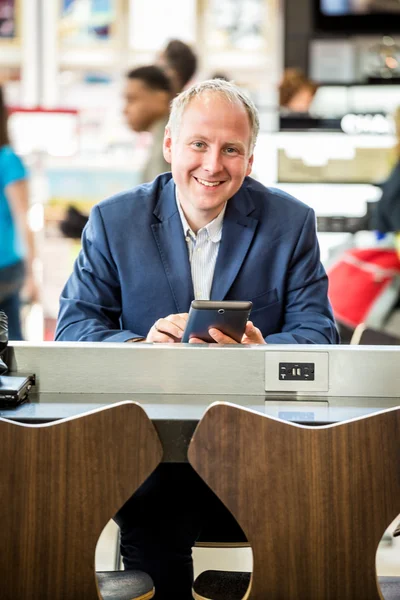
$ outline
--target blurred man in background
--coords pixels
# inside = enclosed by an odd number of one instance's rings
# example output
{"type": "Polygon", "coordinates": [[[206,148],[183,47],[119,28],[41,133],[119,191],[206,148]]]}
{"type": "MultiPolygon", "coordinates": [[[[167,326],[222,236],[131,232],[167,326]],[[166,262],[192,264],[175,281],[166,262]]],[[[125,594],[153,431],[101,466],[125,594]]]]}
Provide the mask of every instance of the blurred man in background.
{"type": "Polygon", "coordinates": [[[162,146],[165,128],[168,121],[170,102],[172,98],[172,84],[166,73],[159,67],[152,65],[135,68],[127,74],[124,96],[125,100],[124,113],[128,126],[135,132],[142,132],[146,131],[152,133],[152,145],[140,181],[142,183],[151,181],[162,172],[170,171],[170,166],[164,159],[162,146]]]}
{"type": "MultiPolygon", "coordinates": [[[[123,112],[129,127],[137,133],[150,132],[152,136],[151,144],[145,165],[138,178],[138,184],[152,181],[157,175],[170,170],[170,166],[165,160],[163,154],[163,140],[165,128],[168,121],[170,104],[173,94],[171,81],[165,72],[158,66],[151,65],[135,68],[127,73],[124,94],[125,102],[123,112]]],[[[87,215],[81,213],[73,206],[69,206],[65,217],[60,224],[60,230],[67,237],[80,239],[88,219],[87,215]]]]}

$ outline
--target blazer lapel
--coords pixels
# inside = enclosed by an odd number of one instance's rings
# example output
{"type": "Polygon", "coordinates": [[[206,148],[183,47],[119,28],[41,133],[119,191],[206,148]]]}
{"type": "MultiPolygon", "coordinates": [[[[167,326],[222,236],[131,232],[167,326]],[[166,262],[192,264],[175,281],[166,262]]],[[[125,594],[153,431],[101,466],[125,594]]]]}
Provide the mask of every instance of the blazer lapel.
{"type": "Polygon", "coordinates": [[[226,296],[236,277],[242,265],[254,236],[258,223],[257,219],[248,215],[254,210],[254,204],[247,190],[242,188],[237,194],[228,201],[223,224],[222,235],[213,280],[210,299],[215,300],[223,300],[226,296]]]}
{"type": "Polygon", "coordinates": [[[172,178],[161,192],[159,200],[154,210],[154,214],[160,222],[151,225],[153,233],[176,306],[178,313],[187,312],[194,297],[193,286],[187,247],[184,235],[182,224],[176,203],[175,194],[175,185],[172,178]]]}

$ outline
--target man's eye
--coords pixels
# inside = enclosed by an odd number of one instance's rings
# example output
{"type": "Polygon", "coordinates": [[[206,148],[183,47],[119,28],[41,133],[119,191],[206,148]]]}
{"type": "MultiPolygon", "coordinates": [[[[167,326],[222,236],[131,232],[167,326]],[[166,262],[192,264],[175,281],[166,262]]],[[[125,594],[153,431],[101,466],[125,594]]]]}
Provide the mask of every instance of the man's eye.
{"type": "Polygon", "coordinates": [[[226,153],[229,154],[234,154],[238,152],[236,148],[232,147],[227,147],[225,150],[226,153]]]}
{"type": "Polygon", "coordinates": [[[202,142],[193,142],[193,146],[197,149],[203,149],[205,146],[206,145],[202,142]]]}

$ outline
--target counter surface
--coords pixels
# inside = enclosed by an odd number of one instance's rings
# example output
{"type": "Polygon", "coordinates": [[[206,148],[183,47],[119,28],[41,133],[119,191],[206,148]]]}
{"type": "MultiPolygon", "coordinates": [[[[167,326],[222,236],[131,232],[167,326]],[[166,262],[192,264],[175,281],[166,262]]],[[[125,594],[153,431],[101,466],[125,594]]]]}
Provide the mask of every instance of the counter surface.
{"type": "Polygon", "coordinates": [[[321,426],[359,417],[388,408],[398,406],[400,402],[399,398],[350,397],[308,398],[303,396],[299,399],[280,397],[264,399],[266,396],[208,395],[162,394],[93,394],[44,393],[30,396],[30,401],[14,409],[0,409],[0,417],[15,420],[22,423],[33,424],[43,423],[70,417],[113,403],[128,400],[140,403],[154,423],[164,448],[164,462],[185,462],[187,458],[187,448],[195,428],[208,406],[215,402],[230,402],[261,413],[292,422],[310,426],[321,426]]]}

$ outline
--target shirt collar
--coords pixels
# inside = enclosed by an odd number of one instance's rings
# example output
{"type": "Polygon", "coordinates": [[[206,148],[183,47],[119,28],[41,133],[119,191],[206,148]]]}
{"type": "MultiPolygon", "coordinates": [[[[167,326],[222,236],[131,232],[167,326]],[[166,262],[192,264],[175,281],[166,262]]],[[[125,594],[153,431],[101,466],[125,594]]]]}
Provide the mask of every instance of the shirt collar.
{"type": "MultiPolygon", "coordinates": [[[[216,218],[202,228],[206,230],[211,241],[215,243],[220,242],[222,235],[223,220],[224,218],[227,203],[226,202],[222,210],[216,218]]],[[[177,206],[180,216],[185,236],[190,235],[195,238],[196,234],[192,231],[187,221],[179,201],[176,186],[175,187],[175,197],[177,206]]]]}

